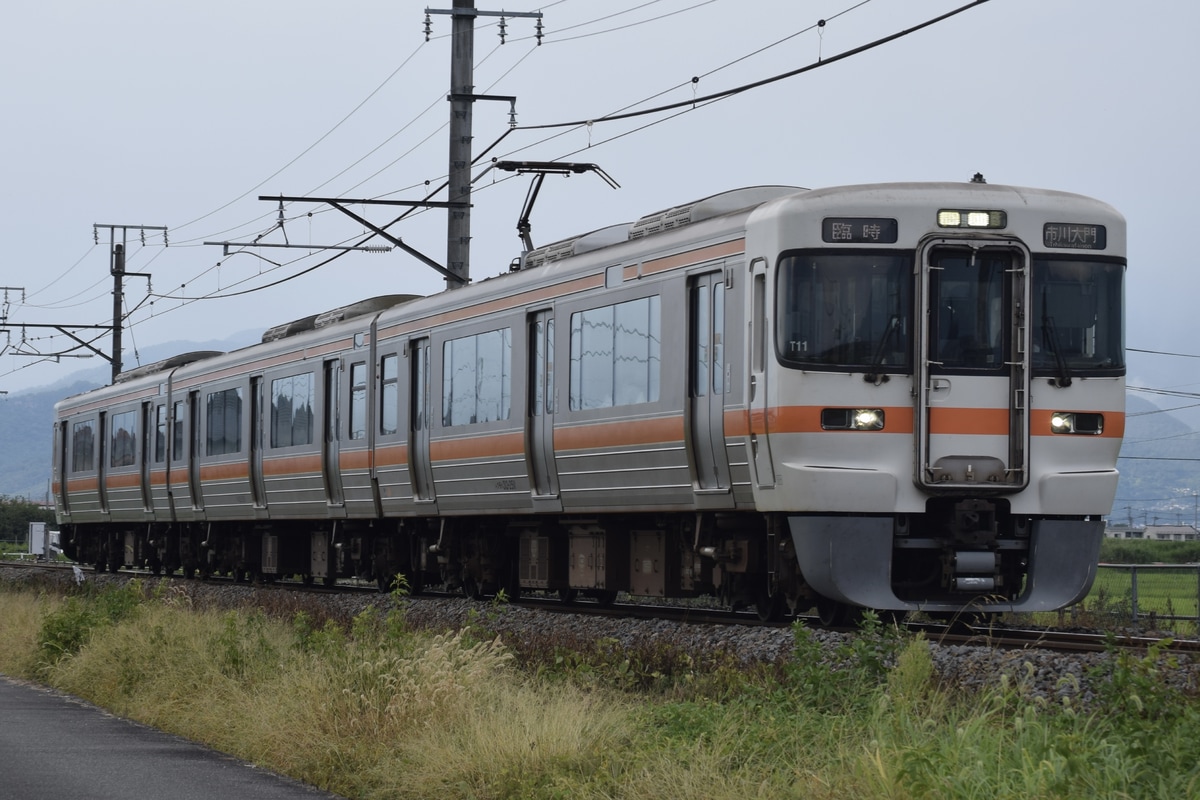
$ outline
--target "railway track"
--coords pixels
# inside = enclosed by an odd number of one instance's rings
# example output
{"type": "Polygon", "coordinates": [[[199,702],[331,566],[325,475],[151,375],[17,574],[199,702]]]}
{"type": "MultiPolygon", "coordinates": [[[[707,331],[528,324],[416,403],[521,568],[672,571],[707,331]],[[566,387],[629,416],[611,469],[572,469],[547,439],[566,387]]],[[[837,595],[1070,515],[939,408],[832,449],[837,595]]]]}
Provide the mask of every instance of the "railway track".
{"type": "MultiPolygon", "coordinates": [[[[1063,653],[1103,652],[1114,649],[1144,651],[1156,646],[1180,653],[1200,653],[1200,640],[1135,634],[1127,632],[1069,631],[1042,628],[1030,629],[995,623],[964,622],[936,623],[914,621],[899,623],[905,631],[922,633],[929,641],[942,645],[959,645],[998,649],[1040,649],[1063,653]]],[[[821,627],[816,617],[803,615],[780,621],[763,621],[752,611],[736,611],[711,607],[632,602],[600,603],[587,599],[564,602],[556,597],[531,595],[516,601],[522,607],[550,614],[571,614],[635,620],[657,620],[686,625],[728,625],[786,628],[798,619],[811,627],[821,627]]],[[[147,571],[123,570],[119,574],[132,578],[152,578],[177,581],[184,584],[240,585],[264,591],[287,591],[323,595],[348,594],[378,595],[380,590],[374,584],[340,581],[333,585],[307,584],[299,580],[281,580],[265,584],[239,583],[228,577],[189,578],[157,575],[147,571]]],[[[59,562],[0,561],[0,567],[21,570],[94,575],[94,568],[59,562]]],[[[411,596],[407,600],[462,598],[460,593],[431,590],[411,596]]],[[[848,635],[857,631],[853,626],[832,629],[848,635]]],[[[480,608],[485,607],[487,601],[479,601],[480,608]]]]}

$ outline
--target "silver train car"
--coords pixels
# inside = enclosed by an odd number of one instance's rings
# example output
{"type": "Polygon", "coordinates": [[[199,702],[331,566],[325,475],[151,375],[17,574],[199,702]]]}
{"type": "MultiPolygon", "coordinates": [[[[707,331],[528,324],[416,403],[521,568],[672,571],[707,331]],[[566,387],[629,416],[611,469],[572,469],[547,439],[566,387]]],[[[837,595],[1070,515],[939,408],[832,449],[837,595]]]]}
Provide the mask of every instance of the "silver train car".
{"type": "Polygon", "coordinates": [[[1115,467],[1124,427],[1124,219],[1105,203],[1073,194],[976,182],[881,184],[818,189],[768,186],[731,191],[527,252],[509,273],[432,297],[386,296],[270,329],[259,344],[229,353],[193,353],[123,373],[113,385],[66,399],[56,406],[52,485],[65,552],[84,563],[264,579],[290,574],[328,582],[351,575],[386,584],[399,572],[415,587],[446,584],[474,597],[497,589],[613,599],[618,592],[671,598],[711,594],[767,617],[814,607],[831,623],[857,608],[938,613],[1052,610],[1076,601],[1089,591],[1119,476],[1115,467]]]}

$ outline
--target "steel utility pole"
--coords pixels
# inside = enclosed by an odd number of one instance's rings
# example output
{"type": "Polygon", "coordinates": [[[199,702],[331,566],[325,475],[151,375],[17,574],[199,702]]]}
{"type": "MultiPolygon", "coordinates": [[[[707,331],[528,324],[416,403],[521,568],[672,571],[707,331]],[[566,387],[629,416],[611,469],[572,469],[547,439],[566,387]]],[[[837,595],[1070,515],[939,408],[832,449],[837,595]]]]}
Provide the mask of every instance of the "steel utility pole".
{"type": "Polygon", "coordinates": [[[447,249],[447,268],[457,279],[446,278],[447,288],[451,289],[466,285],[470,278],[470,249],[471,231],[470,212],[472,149],[472,109],[475,100],[505,100],[515,105],[515,97],[503,96],[475,95],[473,81],[474,27],[476,16],[500,17],[499,34],[503,43],[506,36],[506,17],[532,17],[538,20],[536,34],[539,45],[542,37],[541,12],[480,11],[475,9],[473,0],[453,0],[453,8],[448,10],[426,9],[426,40],[430,34],[429,14],[448,14],[452,16],[452,43],[450,92],[448,98],[451,104],[449,127],[448,201],[461,205],[448,210],[447,249]]]}
{"type": "Polygon", "coordinates": [[[58,352],[50,353],[18,351],[12,354],[45,360],[52,359],[57,361],[65,357],[91,357],[87,354],[76,352],[84,349],[109,361],[112,366],[112,378],[114,382],[122,370],[121,344],[123,328],[122,306],[123,302],[123,280],[125,276],[151,277],[149,273],[133,273],[125,271],[125,256],[128,232],[132,230],[139,231],[144,245],[146,230],[162,231],[165,245],[167,228],[162,226],[93,224],[93,234],[97,244],[99,243],[99,228],[110,229],[110,273],[114,278],[113,301],[113,319],[111,325],[60,323],[40,324],[26,323],[14,324],[7,321],[7,303],[4,314],[0,316],[0,334],[19,326],[23,332],[27,329],[53,329],[75,341],[77,345],[58,352]],[[112,355],[108,355],[88,341],[81,338],[74,332],[83,330],[102,330],[111,331],[113,339],[112,355]],[[116,229],[122,230],[121,243],[116,243],[116,229]]]}
{"type": "Polygon", "coordinates": [[[160,230],[166,232],[166,226],[118,225],[95,224],[93,229],[106,228],[110,229],[110,271],[114,280],[113,296],[112,353],[110,360],[113,383],[123,368],[122,350],[123,316],[123,280],[126,275],[150,278],[150,273],[130,273],[125,271],[125,249],[128,232],[131,228],[140,231],[143,237],[146,230],[160,230]],[[122,241],[117,244],[115,234],[119,227],[122,232],[122,241]]]}

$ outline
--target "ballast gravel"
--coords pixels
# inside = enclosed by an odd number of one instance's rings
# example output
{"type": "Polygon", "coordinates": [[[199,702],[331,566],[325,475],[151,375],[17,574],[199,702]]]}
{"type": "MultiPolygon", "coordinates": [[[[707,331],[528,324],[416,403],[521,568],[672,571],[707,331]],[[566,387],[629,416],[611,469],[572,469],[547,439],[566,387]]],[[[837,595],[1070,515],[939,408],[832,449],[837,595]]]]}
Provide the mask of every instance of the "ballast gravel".
{"type": "MultiPolygon", "coordinates": [[[[738,663],[776,662],[792,655],[796,638],[790,628],[723,624],[699,624],[543,610],[514,604],[498,604],[448,597],[424,597],[400,600],[379,593],[299,593],[283,588],[221,582],[172,580],[162,590],[196,608],[221,609],[257,607],[286,613],[290,609],[318,610],[338,619],[349,619],[372,608],[382,612],[400,607],[411,627],[432,631],[454,631],[470,624],[520,650],[555,644],[585,648],[598,646],[639,653],[668,648],[700,660],[722,653],[738,663]]],[[[943,686],[970,693],[1007,683],[1030,700],[1088,708],[1095,699],[1098,685],[1115,655],[1111,653],[1063,653],[1041,648],[1009,649],[928,642],[934,671],[943,686]]],[[[1200,663],[1188,653],[1171,653],[1153,663],[1153,679],[1193,695],[1200,689],[1200,663]]],[[[813,628],[808,631],[828,664],[835,666],[849,658],[853,634],[813,628]]],[[[78,577],[70,571],[47,572],[0,566],[0,584],[39,581],[73,582],[78,577]]],[[[128,576],[84,573],[81,580],[105,586],[128,581],[128,576]]],[[[152,589],[162,579],[149,577],[141,579],[152,589]]],[[[880,647],[886,661],[897,649],[880,647]]]]}

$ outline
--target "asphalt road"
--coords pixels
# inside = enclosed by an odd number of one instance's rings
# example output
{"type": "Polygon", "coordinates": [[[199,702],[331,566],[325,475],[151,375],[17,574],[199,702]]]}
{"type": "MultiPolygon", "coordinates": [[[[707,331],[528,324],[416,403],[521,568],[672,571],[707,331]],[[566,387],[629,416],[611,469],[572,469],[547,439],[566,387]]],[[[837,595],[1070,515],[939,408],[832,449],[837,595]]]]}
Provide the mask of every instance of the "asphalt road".
{"type": "Polygon", "coordinates": [[[117,718],[78,699],[0,676],[0,800],[61,800],[65,798],[88,798],[92,800],[119,800],[167,798],[174,800],[335,800],[339,797],[257,768],[242,761],[148,727],[117,718]]]}

